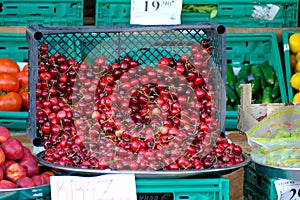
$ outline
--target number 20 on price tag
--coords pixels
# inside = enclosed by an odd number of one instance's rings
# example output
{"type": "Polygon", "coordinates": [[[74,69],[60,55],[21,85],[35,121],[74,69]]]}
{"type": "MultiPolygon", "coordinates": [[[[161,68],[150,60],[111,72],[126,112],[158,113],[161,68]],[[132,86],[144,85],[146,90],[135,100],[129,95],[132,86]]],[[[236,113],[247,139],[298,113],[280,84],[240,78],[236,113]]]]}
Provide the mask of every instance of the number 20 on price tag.
{"type": "Polygon", "coordinates": [[[278,198],[278,200],[300,200],[300,182],[295,181],[291,180],[280,179],[275,181],[274,182],[274,183],[276,187],[278,198]]]}
{"type": "Polygon", "coordinates": [[[131,11],[130,22],[131,24],[150,25],[167,25],[180,24],[181,20],[182,0],[131,0],[131,11]]]}

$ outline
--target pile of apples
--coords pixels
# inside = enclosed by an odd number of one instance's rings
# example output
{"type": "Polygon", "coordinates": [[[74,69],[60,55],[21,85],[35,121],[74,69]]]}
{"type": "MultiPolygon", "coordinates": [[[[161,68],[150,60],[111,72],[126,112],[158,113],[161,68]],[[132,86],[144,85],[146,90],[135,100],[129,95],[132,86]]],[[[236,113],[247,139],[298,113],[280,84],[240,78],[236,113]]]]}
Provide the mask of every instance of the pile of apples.
{"type": "Polygon", "coordinates": [[[41,171],[36,158],[32,153],[28,147],[24,146],[18,139],[11,137],[10,133],[8,129],[0,125],[0,190],[2,189],[25,188],[38,186],[48,184],[50,183],[50,176],[55,174],[51,171],[41,171]]]}

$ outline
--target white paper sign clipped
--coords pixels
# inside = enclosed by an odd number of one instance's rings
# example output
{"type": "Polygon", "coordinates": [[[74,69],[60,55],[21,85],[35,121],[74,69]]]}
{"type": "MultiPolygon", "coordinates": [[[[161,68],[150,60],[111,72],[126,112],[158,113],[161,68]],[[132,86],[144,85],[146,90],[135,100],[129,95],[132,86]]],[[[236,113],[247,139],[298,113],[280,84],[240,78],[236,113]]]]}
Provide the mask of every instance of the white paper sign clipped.
{"type": "Polygon", "coordinates": [[[54,200],[91,200],[137,200],[136,189],[135,176],[132,174],[110,174],[106,175],[91,177],[69,176],[50,176],[51,194],[51,199],[54,200]]]}
{"type": "Polygon", "coordinates": [[[279,179],[274,181],[274,184],[276,188],[278,199],[279,200],[300,200],[300,181],[289,180],[283,179],[279,179]]]}
{"type": "Polygon", "coordinates": [[[181,24],[181,16],[182,4],[182,0],[131,0],[131,7],[130,22],[131,24],[146,25],[174,25],[181,24]]]}

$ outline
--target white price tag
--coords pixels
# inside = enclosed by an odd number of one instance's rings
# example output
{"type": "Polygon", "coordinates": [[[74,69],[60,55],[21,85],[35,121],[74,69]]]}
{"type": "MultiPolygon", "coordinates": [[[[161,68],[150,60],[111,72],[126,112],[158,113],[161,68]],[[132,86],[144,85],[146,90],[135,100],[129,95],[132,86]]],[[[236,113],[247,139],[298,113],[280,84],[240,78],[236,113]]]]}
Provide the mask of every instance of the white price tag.
{"type": "Polygon", "coordinates": [[[115,174],[111,175],[105,175],[93,177],[66,176],[50,176],[51,194],[51,200],[80,200],[84,199],[95,200],[136,200],[136,189],[135,176],[132,174],[115,174]]]}
{"type": "Polygon", "coordinates": [[[131,24],[148,25],[168,25],[181,24],[181,16],[182,4],[182,0],[131,0],[131,11],[130,22],[131,24]]]}
{"type": "Polygon", "coordinates": [[[281,179],[274,181],[274,183],[276,188],[278,199],[279,200],[300,200],[300,181],[296,181],[283,179],[281,179]]]}

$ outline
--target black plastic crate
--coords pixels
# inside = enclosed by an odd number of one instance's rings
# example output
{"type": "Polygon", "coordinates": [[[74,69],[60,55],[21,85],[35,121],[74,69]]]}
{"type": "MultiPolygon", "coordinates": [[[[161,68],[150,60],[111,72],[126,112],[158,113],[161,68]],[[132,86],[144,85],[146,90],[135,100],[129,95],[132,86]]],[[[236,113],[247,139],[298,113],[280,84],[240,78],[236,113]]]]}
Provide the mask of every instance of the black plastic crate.
{"type": "MultiPolygon", "coordinates": [[[[200,23],[192,25],[162,26],[116,27],[92,27],[88,26],[82,27],[45,27],[41,25],[31,25],[27,27],[27,38],[29,46],[29,61],[30,69],[29,73],[30,85],[29,89],[30,93],[29,99],[30,103],[27,131],[29,137],[37,147],[44,144],[39,132],[41,127],[37,126],[36,105],[36,85],[38,82],[38,49],[43,42],[49,46],[49,55],[63,54],[68,58],[74,58],[79,62],[83,61],[92,64],[99,55],[103,55],[108,63],[112,63],[128,55],[137,60],[142,68],[144,68],[149,65],[156,65],[158,61],[161,57],[171,57],[177,59],[183,54],[188,52],[192,45],[196,43],[200,43],[203,39],[210,38],[211,42],[211,56],[208,62],[212,64],[213,68],[218,72],[224,85],[225,85],[226,75],[225,69],[226,57],[225,26],[208,23],[200,23]]],[[[215,91],[218,97],[216,104],[219,107],[218,112],[219,121],[223,130],[225,121],[225,89],[219,86],[215,91]]]]}

